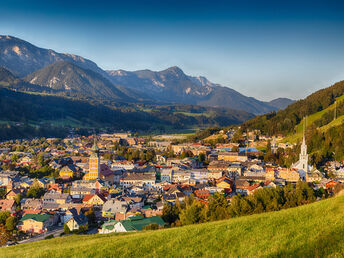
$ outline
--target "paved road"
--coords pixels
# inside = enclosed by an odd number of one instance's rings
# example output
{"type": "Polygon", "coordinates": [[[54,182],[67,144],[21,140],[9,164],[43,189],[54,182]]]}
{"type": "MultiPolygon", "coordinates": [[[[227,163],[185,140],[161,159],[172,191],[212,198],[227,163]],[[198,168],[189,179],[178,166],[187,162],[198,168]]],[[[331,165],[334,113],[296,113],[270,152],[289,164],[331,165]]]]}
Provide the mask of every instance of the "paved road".
{"type": "Polygon", "coordinates": [[[37,236],[18,242],[18,244],[27,243],[43,240],[45,239],[45,237],[53,234],[55,238],[56,237],[57,237],[65,230],[62,228],[58,228],[53,230],[52,230],[37,236]]]}
{"type": "MultiPolygon", "coordinates": [[[[17,244],[20,244],[33,242],[43,240],[45,239],[45,237],[53,234],[55,238],[56,237],[60,237],[60,235],[64,230],[64,228],[58,228],[53,230],[42,234],[28,239],[17,242],[17,244]]],[[[95,228],[93,229],[88,230],[85,234],[97,234],[99,229],[95,228]]]]}

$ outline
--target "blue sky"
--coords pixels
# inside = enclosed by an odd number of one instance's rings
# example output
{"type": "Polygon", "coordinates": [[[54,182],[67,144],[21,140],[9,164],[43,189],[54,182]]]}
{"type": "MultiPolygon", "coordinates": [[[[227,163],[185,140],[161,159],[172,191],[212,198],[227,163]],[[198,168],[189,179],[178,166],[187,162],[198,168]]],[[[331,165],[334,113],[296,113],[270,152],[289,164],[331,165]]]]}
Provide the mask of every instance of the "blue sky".
{"type": "Polygon", "coordinates": [[[192,75],[203,75],[213,82],[228,86],[246,95],[265,100],[270,100],[277,97],[302,98],[316,90],[328,86],[332,83],[344,79],[344,1],[300,1],[266,1],[262,0],[252,1],[243,0],[227,1],[173,1],[169,0],[113,1],[109,3],[105,1],[32,1],[2,0],[0,7],[0,34],[16,36],[41,47],[53,49],[57,51],[77,54],[95,61],[102,69],[115,69],[136,70],[143,69],[160,70],[176,65],[183,69],[185,73],[192,75]]]}

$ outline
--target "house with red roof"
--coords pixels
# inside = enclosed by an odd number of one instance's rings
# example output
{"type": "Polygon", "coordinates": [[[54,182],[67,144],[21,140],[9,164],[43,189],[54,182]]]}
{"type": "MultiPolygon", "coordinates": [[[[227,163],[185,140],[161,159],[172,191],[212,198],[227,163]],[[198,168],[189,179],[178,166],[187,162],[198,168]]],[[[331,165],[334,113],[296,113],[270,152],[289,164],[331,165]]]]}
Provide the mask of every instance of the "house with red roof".
{"type": "Polygon", "coordinates": [[[86,204],[97,206],[102,206],[106,201],[105,197],[102,195],[98,193],[94,194],[86,194],[83,199],[83,203],[86,204]]]}
{"type": "Polygon", "coordinates": [[[197,191],[196,189],[194,193],[197,198],[207,200],[210,196],[211,195],[209,190],[203,189],[198,189],[197,191]]]}
{"type": "Polygon", "coordinates": [[[0,211],[7,211],[11,213],[15,213],[16,211],[17,205],[15,201],[11,199],[1,199],[0,202],[0,211]]]}
{"type": "Polygon", "coordinates": [[[255,191],[263,187],[258,183],[254,183],[256,184],[253,184],[248,187],[247,188],[247,194],[250,195],[254,193],[255,191]]]}

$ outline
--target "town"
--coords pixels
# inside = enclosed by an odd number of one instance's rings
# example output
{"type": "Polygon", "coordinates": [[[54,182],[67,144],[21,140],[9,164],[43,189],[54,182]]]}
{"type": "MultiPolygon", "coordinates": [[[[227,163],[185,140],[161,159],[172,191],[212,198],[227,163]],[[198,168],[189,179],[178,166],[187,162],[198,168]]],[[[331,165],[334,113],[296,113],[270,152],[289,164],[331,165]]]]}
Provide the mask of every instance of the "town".
{"type": "Polygon", "coordinates": [[[315,193],[318,200],[332,195],[344,181],[344,164],[336,161],[327,162],[325,167],[319,171],[309,163],[305,138],[303,137],[298,161],[292,164],[290,168],[282,167],[272,162],[265,162],[262,156],[266,150],[259,150],[263,146],[270,146],[272,152],[291,147],[278,141],[278,137],[267,137],[256,130],[241,134],[238,140],[237,127],[226,130],[217,130],[212,136],[196,141],[190,142],[179,136],[135,136],[130,133],[119,133],[84,136],[71,136],[65,139],[49,138],[4,141],[0,145],[0,228],[8,234],[3,244],[9,245],[34,241],[72,234],[100,234],[149,230],[200,222],[200,219],[190,223],[177,221],[178,215],[173,214],[173,208],[194,199],[206,207],[212,196],[219,196],[230,206],[233,198],[253,195],[258,189],[292,187],[302,182],[315,193]]]}

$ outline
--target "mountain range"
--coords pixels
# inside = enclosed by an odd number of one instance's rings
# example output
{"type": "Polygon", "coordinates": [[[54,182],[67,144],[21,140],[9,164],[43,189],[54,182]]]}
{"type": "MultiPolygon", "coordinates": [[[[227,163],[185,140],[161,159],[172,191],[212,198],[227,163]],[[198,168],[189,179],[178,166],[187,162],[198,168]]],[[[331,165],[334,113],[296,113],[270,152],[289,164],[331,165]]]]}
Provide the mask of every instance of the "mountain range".
{"type": "Polygon", "coordinates": [[[109,132],[121,130],[126,130],[152,133],[185,132],[196,128],[219,127],[242,123],[247,120],[254,117],[254,115],[244,111],[225,108],[205,107],[181,104],[157,104],[121,102],[113,101],[117,98],[122,101],[125,97],[128,102],[130,98],[126,96],[100,75],[92,71],[86,74],[83,73],[84,69],[65,61],[60,61],[42,69],[52,70],[56,67],[63,67],[64,82],[58,80],[48,87],[35,84],[41,82],[40,70],[34,73],[32,77],[20,79],[4,68],[0,68],[0,126],[0,140],[19,138],[44,137],[65,137],[72,127],[77,133],[88,134],[97,131],[109,132]],[[74,71],[72,77],[83,81],[83,88],[65,88],[72,82],[68,70],[74,71]],[[100,87],[93,91],[85,93],[81,90],[93,86],[100,87]]]}
{"type": "Polygon", "coordinates": [[[260,101],[254,98],[245,96],[230,88],[215,84],[200,76],[196,77],[186,75],[181,69],[175,66],[158,72],[147,70],[143,70],[131,72],[122,70],[115,70],[105,71],[92,61],[76,55],[60,53],[50,49],[39,48],[23,40],[10,36],[0,36],[0,65],[17,77],[21,79],[21,86],[24,82],[42,87],[47,91],[63,92],[67,95],[74,94],[99,99],[123,103],[177,104],[186,104],[242,110],[257,115],[283,108],[292,101],[280,101],[276,100],[269,102],[260,101]]]}

